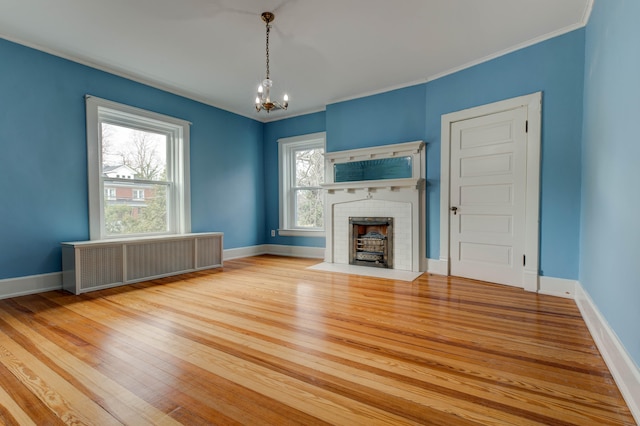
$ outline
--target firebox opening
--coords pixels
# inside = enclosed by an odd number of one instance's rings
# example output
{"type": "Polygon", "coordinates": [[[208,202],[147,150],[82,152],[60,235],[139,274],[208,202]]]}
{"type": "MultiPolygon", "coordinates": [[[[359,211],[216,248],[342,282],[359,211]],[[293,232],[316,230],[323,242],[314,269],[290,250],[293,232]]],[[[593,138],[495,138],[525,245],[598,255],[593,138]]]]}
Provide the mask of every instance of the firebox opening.
{"type": "Polygon", "coordinates": [[[350,243],[349,258],[349,263],[355,265],[388,268],[393,268],[393,218],[387,217],[349,217],[349,239],[350,243]]]}

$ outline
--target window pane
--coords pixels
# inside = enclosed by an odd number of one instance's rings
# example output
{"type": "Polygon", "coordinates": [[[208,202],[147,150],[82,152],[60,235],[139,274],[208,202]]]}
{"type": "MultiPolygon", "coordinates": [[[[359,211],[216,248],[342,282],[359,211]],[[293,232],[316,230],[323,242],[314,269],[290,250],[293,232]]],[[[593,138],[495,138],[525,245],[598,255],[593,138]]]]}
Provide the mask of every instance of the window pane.
{"type": "Polygon", "coordinates": [[[295,152],[295,187],[319,187],[324,181],[324,168],[323,149],[311,149],[309,150],[300,150],[295,152]]]}
{"type": "Polygon", "coordinates": [[[168,185],[137,185],[133,189],[127,181],[105,182],[105,198],[104,203],[105,231],[108,236],[123,236],[133,234],[167,232],[167,199],[168,185]]]}
{"type": "Polygon", "coordinates": [[[314,228],[323,228],[323,199],[321,190],[317,189],[305,190],[307,189],[299,189],[295,191],[295,199],[296,203],[295,208],[295,227],[314,228]]]}
{"type": "Polygon", "coordinates": [[[167,136],[162,134],[105,123],[102,123],[102,172],[104,177],[132,179],[161,180],[167,180],[167,136]]]}

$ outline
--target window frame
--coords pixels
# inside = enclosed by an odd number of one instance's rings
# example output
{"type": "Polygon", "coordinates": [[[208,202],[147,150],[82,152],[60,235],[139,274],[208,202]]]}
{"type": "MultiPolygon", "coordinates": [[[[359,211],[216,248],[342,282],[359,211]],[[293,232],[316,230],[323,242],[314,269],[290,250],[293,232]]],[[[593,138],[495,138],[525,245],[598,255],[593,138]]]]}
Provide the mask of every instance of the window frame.
{"type": "MultiPolygon", "coordinates": [[[[304,228],[295,226],[295,195],[297,188],[295,185],[295,152],[301,150],[322,148],[326,154],[326,132],[315,133],[278,139],[278,158],[279,180],[279,224],[278,235],[285,236],[325,237],[325,227],[319,228],[304,228]]],[[[323,209],[323,216],[327,213],[323,209]]],[[[326,218],[323,218],[324,225],[326,218]]]]}
{"type": "MultiPolygon", "coordinates": [[[[148,236],[183,234],[191,232],[189,148],[190,144],[190,122],[180,119],[137,108],[89,95],[85,95],[86,111],[88,185],[90,240],[99,240],[148,236]],[[106,235],[104,213],[105,181],[122,180],[115,178],[106,178],[101,175],[102,166],[101,131],[103,122],[125,127],[167,135],[167,176],[171,189],[167,204],[167,232],[116,235],[106,235]]],[[[128,179],[129,184],[137,179],[128,179]]]]}
{"type": "Polygon", "coordinates": [[[117,198],[117,193],[116,188],[110,187],[103,187],[105,194],[106,199],[109,200],[116,200],[117,198]]]}
{"type": "Polygon", "coordinates": [[[136,188],[132,189],[132,200],[136,201],[137,200],[145,200],[145,190],[143,189],[136,188]]]}

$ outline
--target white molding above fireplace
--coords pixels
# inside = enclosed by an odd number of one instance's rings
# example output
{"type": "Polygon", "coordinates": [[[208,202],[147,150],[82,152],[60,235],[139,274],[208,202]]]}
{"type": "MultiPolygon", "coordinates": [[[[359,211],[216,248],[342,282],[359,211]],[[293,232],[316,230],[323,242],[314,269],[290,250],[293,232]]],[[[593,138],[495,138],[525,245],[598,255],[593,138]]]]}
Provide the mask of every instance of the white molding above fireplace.
{"type": "Polygon", "coordinates": [[[367,192],[371,192],[379,190],[387,190],[392,191],[404,189],[415,189],[419,190],[423,189],[425,180],[421,178],[416,179],[412,178],[408,178],[404,179],[392,179],[380,180],[360,181],[350,182],[330,183],[321,185],[327,192],[332,194],[338,191],[354,192],[359,190],[363,190],[367,192]]]}
{"type": "MultiPolygon", "coordinates": [[[[372,159],[400,157],[412,155],[419,156],[423,150],[425,142],[421,141],[410,142],[374,147],[340,151],[330,152],[325,153],[326,164],[341,163],[345,162],[367,160],[372,159]]],[[[421,172],[415,168],[413,176],[420,176],[421,172]]],[[[333,182],[333,175],[331,172],[327,177],[333,182]]]]}
{"type": "Polygon", "coordinates": [[[394,250],[394,269],[421,272],[425,270],[426,219],[425,192],[425,142],[417,141],[384,146],[327,153],[325,155],[325,177],[327,181],[322,186],[326,193],[325,218],[326,239],[325,262],[329,263],[348,264],[348,259],[344,255],[348,248],[347,235],[343,235],[347,228],[348,216],[394,217],[394,245],[400,250],[394,250]],[[338,182],[334,182],[334,164],[375,159],[395,158],[393,157],[411,157],[412,176],[407,178],[338,182]]]}

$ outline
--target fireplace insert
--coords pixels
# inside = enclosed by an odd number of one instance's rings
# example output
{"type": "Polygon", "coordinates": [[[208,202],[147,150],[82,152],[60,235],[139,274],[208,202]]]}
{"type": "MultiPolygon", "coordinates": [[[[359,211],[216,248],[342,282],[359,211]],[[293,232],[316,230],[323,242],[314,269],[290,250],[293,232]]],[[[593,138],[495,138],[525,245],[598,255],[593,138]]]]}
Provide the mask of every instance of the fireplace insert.
{"type": "Polygon", "coordinates": [[[349,240],[350,244],[349,257],[349,263],[355,265],[388,268],[393,268],[393,218],[389,217],[349,217],[349,240]]]}

